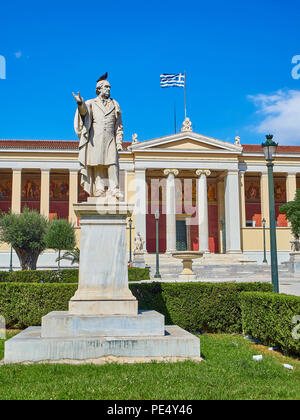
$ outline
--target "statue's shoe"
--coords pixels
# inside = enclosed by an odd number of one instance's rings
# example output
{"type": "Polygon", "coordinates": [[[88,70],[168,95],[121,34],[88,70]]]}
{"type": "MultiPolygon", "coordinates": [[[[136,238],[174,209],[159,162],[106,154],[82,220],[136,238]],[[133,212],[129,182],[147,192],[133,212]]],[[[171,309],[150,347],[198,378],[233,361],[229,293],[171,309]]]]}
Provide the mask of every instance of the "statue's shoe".
{"type": "Polygon", "coordinates": [[[104,190],[99,190],[94,193],[94,197],[105,197],[106,195],[106,191],[104,190]]]}
{"type": "Polygon", "coordinates": [[[120,190],[121,189],[116,188],[112,190],[108,190],[108,194],[112,197],[119,199],[123,199],[124,197],[124,196],[120,190]]]}

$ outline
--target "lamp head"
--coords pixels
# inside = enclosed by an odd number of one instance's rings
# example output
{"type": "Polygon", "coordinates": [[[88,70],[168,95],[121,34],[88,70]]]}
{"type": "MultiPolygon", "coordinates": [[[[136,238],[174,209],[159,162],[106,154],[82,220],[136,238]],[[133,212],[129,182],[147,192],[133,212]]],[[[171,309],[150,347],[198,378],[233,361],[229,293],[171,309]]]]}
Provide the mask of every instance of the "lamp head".
{"type": "Polygon", "coordinates": [[[272,162],[274,160],[274,156],[276,152],[277,146],[278,148],[278,143],[274,142],[273,139],[273,135],[269,134],[270,135],[266,135],[267,142],[261,144],[264,152],[265,158],[268,162],[272,162]]]}

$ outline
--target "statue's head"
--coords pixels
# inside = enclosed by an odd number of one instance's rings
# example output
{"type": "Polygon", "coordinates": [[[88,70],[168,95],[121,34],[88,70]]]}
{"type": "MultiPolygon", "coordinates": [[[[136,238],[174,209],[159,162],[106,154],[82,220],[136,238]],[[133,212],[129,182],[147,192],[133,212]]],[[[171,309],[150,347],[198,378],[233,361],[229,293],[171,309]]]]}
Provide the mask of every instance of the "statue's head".
{"type": "Polygon", "coordinates": [[[101,80],[97,82],[96,93],[98,95],[99,95],[104,98],[108,99],[110,96],[110,91],[111,87],[109,82],[106,80],[101,80]]]}

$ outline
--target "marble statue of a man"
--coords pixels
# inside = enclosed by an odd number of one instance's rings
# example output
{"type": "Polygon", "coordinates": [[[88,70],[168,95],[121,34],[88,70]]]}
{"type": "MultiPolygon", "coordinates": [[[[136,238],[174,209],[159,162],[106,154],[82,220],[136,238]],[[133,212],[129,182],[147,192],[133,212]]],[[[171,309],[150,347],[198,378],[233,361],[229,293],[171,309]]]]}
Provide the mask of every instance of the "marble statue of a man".
{"type": "Polygon", "coordinates": [[[74,128],[80,140],[79,145],[79,160],[81,168],[81,184],[84,189],[90,196],[99,197],[111,196],[119,199],[122,195],[119,188],[119,160],[118,151],[122,150],[123,128],[120,108],[118,103],[114,100],[110,98],[110,84],[106,79],[107,73],[98,80],[96,90],[97,97],[90,100],[84,101],[78,91],[78,95],[73,94],[78,108],[75,115],[74,128]],[[105,185],[105,181],[108,177],[109,183],[109,188],[106,192],[105,185]]]}

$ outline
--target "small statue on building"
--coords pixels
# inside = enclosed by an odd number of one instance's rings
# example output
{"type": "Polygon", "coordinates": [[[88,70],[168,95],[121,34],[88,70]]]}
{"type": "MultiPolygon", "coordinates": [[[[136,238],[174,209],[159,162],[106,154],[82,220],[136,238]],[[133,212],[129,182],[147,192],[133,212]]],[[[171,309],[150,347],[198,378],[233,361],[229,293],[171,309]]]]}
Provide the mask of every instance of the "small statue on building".
{"type": "Polygon", "coordinates": [[[138,139],[138,134],[134,133],[132,136],[132,144],[137,144],[139,142],[138,139]]]}
{"type": "Polygon", "coordinates": [[[233,144],[238,145],[242,144],[240,142],[240,138],[241,137],[237,136],[235,138],[235,143],[233,144]]]}
{"type": "Polygon", "coordinates": [[[189,118],[187,117],[186,117],[183,123],[183,128],[182,126],[181,132],[190,132],[194,131],[192,129],[192,124],[189,118]]]}

